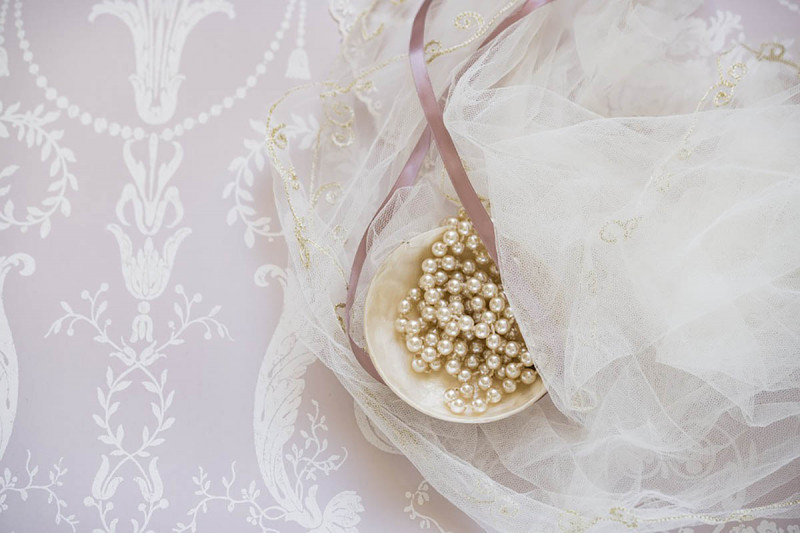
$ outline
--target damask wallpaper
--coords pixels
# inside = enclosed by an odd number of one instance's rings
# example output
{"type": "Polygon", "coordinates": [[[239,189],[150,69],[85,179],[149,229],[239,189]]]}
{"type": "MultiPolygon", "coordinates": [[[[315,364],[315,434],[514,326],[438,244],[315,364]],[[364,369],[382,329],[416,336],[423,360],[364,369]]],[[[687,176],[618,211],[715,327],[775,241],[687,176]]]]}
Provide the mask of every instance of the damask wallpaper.
{"type": "MultiPolygon", "coordinates": [[[[0,532],[75,532],[112,533],[246,531],[352,533],[358,531],[477,531],[475,524],[436,493],[355,406],[333,376],[299,344],[285,345],[281,362],[263,359],[281,310],[286,262],[282,228],[277,225],[264,142],[264,119],[270,103],[295,84],[324,77],[343,31],[358,13],[350,0],[169,0],[0,0],[0,521],[0,532]]],[[[723,2],[696,23],[708,47],[721,48],[728,39],[745,31],[744,0],[723,2]]],[[[759,522],[708,527],[714,533],[800,533],[800,524],[759,522]]],[[[766,0],[778,26],[800,28],[800,8],[794,0],[766,0]]],[[[309,147],[319,127],[312,115],[297,113],[286,133],[309,147]]]]}

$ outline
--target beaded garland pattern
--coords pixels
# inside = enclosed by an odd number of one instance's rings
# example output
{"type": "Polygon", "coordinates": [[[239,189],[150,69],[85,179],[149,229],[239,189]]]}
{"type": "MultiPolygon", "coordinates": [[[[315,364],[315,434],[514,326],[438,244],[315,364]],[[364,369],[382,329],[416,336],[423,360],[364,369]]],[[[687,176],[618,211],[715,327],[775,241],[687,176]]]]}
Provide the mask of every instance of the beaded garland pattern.
{"type": "Polygon", "coordinates": [[[454,414],[479,415],[503,400],[503,395],[515,392],[518,386],[530,386],[537,378],[532,356],[522,337],[504,293],[498,269],[489,256],[462,208],[456,217],[451,217],[442,222],[446,229],[441,238],[431,246],[432,255],[421,262],[422,275],[416,287],[411,288],[399,304],[395,330],[404,337],[406,347],[412,356],[411,367],[414,372],[421,373],[444,371],[453,377],[454,387],[445,390],[443,400],[454,414]]]}

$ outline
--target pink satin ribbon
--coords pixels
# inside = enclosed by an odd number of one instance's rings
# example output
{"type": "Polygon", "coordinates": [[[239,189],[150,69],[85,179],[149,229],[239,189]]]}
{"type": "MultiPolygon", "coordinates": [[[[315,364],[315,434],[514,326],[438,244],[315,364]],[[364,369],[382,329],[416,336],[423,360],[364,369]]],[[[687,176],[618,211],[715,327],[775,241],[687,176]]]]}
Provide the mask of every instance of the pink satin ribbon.
{"type": "MultiPolygon", "coordinates": [[[[443,115],[431,83],[424,55],[424,32],[426,15],[433,0],[424,0],[413,21],[409,51],[410,64],[418,96],[428,124],[400,174],[368,225],[361,239],[354,258],[347,293],[345,311],[345,324],[350,345],[357,360],[366,371],[380,383],[384,383],[366,351],[357,345],[350,334],[351,312],[359,279],[366,257],[366,245],[369,229],[377,216],[400,187],[412,185],[416,180],[433,136],[449,178],[463,206],[492,259],[497,263],[498,257],[493,223],[471,183],[452,139],[444,123],[443,115]]],[[[554,0],[527,0],[523,5],[502,21],[478,47],[478,51],[508,27],[537,8],[554,0]]]]}

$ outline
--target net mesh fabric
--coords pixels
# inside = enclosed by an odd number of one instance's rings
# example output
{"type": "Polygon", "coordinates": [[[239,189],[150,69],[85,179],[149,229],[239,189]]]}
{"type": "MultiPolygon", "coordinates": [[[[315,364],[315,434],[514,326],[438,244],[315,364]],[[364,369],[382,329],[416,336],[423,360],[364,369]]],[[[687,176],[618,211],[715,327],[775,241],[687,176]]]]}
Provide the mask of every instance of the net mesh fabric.
{"type": "MultiPolygon", "coordinates": [[[[759,42],[704,56],[691,41],[691,15],[701,2],[559,0],[519,21],[468,62],[495,14],[507,12],[512,2],[435,3],[427,21],[426,40],[440,41],[428,51],[445,50],[428,64],[435,88],[446,97],[445,120],[476,189],[488,201],[496,227],[501,271],[506,292],[550,395],[508,420],[476,426],[450,424],[421,415],[368,376],[355,361],[341,324],[347,274],[360,235],[401,169],[424,126],[405,54],[415,6],[389,2],[371,7],[348,36],[330,82],[290,94],[270,116],[271,149],[279,208],[291,253],[284,319],[303,323],[299,338],[332,370],[370,418],[438,490],[489,531],[613,531],[628,527],[648,531],[748,517],[800,516],[800,355],[800,73],[790,65],[758,56],[759,42]],[[308,150],[278,141],[286,116],[315,108],[321,126],[317,144],[308,150]],[[328,203],[323,190],[339,191],[328,203]]],[[[377,218],[370,231],[368,255],[353,311],[352,336],[363,347],[363,302],[371,275],[400,242],[434,227],[456,209],[434,149],[416,186],[400,190],[377,218]]]]}

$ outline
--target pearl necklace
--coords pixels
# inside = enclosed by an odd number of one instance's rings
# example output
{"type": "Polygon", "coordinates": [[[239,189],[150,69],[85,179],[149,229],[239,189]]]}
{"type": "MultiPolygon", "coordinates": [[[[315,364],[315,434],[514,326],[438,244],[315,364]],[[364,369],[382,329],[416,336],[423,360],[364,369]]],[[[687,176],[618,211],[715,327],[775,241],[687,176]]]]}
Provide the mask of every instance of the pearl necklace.
{"type": "Polygon", "coordinates": [[[432,257],[425,258],[421,264],[422,274],[417,287],[411,288],[398,305],[399,314],[395,322],[395,330],[405,338],[406,347],[412,356],[411,369],[418,373],[438,372],[442,368],[460,384],[444,391],[444,401],[454,414],[480,414],[503,399],[503,393],[510,394],[516,391],[519,383],[530,385],[537,379],[532,357],[522,337],[504,293],[498,269],[487,253],[465,212],[462,208],[456,217],[447,218],[443,223],[446,228],[441,238],[431,246],[432,257]]]}

